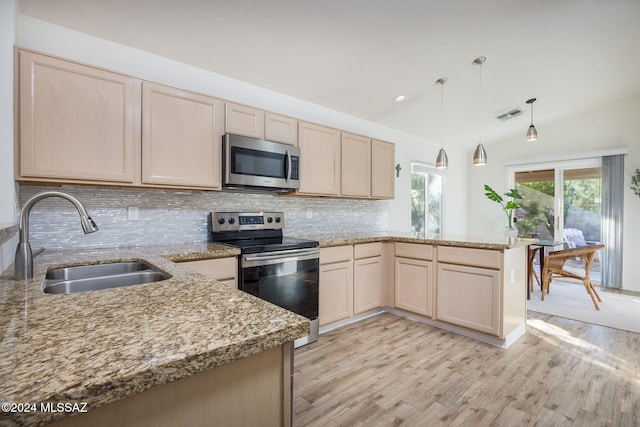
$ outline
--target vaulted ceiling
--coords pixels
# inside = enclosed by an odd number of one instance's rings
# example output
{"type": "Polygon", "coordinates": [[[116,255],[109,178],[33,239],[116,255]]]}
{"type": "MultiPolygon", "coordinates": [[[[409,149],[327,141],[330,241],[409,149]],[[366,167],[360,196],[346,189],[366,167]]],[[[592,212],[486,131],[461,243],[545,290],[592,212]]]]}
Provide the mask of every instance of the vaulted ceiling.
{"type": "Polygon", "coordinates": [[[229,76],[435,141],[443,136],[447,144],[473,148],[481,135],[485,144],[500,138],[524,139],[531,113],[525,100],[535,97],[534,120],[543,141],[544,125],[640,92],[640,0],[466,0],[444,1],[418,0],[90,0],[19,0],[20,13],[229,76]],[[495,117],[517,107],[525,113],[506,122],[495,117]],[[449,81],[443,86],[444,121],[441,127],[441,88],[434,82],[445,75],[449,81]],[[480,67],[471,63],[478,56],[488,57],[482,68],[482,90],[480,96],[480,67]],[[392,102],[397,94],[409,97],[404,103],[392,102]]]}

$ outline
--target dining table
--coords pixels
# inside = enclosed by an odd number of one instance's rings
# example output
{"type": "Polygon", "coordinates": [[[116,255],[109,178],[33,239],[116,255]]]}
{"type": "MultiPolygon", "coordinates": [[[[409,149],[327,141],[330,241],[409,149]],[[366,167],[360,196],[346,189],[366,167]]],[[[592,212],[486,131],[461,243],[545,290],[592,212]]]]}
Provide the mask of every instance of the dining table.
{"type": "Polygon", "coordinates": [[[552,240],[540,240],[528,246],[527,281],[526,285],[527,287],[527,299],[530,299],[530,294],[533,287],[532,282],[535,277],[539,285],[541,280],[537,275],[534,268],[534,264],[536,253],[539,254],[540,273],[541,275],[544,267],[544,259],[547,253],[553,250],[564,248],[565,243],[552,240]]]}

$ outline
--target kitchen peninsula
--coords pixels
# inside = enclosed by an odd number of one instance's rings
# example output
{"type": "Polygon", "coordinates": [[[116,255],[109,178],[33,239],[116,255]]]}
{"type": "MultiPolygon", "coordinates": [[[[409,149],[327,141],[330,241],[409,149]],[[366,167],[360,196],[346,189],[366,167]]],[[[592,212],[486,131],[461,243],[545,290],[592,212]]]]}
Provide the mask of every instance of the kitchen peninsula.
{"type": "Polygon", "coordinates": [[[78,251],[45,251],[34,260],[34,280],[15,282],[11,265],[0,278],[0,327],[3,337],[0,343],[0,401],[18,404],[34,403],[37,410],[0,413],[0,425],[39,426],[60,419],[55,425],[121,425],[125,420],[133,425],[177,425],[177,420],[202,425],[197,419],[220,419],[240,425],[258,420],[265,425],[283,425],[290,417],[291,341],[309,334],[309,320],[191,271],[175,262],[234,256],[238,250],[224,246],[204,243],[172,247],[78,251]],[[167,280],[148,284],[63,295],[43,294],[41,286],[47,267],[123,260],[145,260],[173,277],[167,280]],[[85,403],[88,412],[69,417],[60,412],[42,411],[40,404],[85,403]]]}
{"type": "MultiPolygon", "coordinates": [[[[243,384],[246,390],[237,391],[244,400],[201,404],[228,412],[219,416],[261,416],[264,425],[280,425],[289,423],[292,341],[310,333],[308,320],[187,269],[190,262],[238,256],[238,250],[209,242],[166,247],[76,251],[46,251],[34,261],[34,280],[14,282],[12,266],[0,277],[0,328],[5,336],[0,344],[0,399],[11,402],[88,402],[89,413],[70,417],[57,413],[2,413],[0,425],[42,425],[54,421],[56,425],[75,425],[92,416],[108,424],[118,423],[112,416],[151,418],[151,423],[171,423],[172,417],[157,408],[194,412],[189,398],[200,394],[203,389],[243,384]],[[169,280],[149,284],[67,295],[43,295],[40,285],[49,266],[88,264],[100,260],[145,260],[172,276],[169,280]],[[143,401],[152,402],[145,414],[143,401]],[[222,372],[214,381],[206,376],[222,372]]],[[[408,233],[372,233],[325,236],[298,236],[320,241],[320,332],[385,311],[505,347],[524,333],[526,317],[526,246],[532,241],[446,236],[419,236],[408,233]]]]}

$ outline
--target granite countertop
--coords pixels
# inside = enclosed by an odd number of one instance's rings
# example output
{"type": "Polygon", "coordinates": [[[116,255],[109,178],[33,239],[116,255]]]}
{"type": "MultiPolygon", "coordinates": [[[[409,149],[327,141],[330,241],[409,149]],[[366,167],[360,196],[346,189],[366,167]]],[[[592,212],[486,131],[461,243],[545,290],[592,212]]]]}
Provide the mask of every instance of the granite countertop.
{"type": "MultiPolygon", "coordinates": [[[[305,318],[191,271],[175,262],[238,255],[239,249],[208,243],[171,246],[77,251],[45,251],[34,259],[34,280],[14,281],[12,264],[0,278],[0,402],[32,403],[85,402],[89,409],[265,350],[309,334],[309,321],[305,318]],[[66,295],[49,295],[40,291],[44,275],[48,266],[77,265],[107,260],[145,260],[174,277],[167,280],[148,284],[66,295]]],[[[33,413],[0,413],[0,425],[43,425],[66,414],[39,412],[33,413]]]]}
{"type": "Polygon", "coordinates": [[[440,235],[429,235],[407,232],[400,232],[360,233],[346,233],[327,235],[295,235],[298,237],[310,239],[319,241],[321,247],[327,247],[365,243],[374,242],[400,242],[424,244],[430,244],[438,246],[451,246],[504,251],[506,249],[510,249],[531,244],[537,241],[537,239],[526,239],[522,238],[510,239],[506,237],[484,236],[440,235]]]}

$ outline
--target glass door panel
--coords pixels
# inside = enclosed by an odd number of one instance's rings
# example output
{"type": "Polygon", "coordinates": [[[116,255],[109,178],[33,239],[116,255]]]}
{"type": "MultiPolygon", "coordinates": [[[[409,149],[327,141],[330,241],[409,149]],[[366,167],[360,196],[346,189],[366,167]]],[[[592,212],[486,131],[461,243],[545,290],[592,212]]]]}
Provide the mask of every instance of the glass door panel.
{"type": "Polygon", "coordinates": [[[525,198],[519,201],[521,208],[515,212],[516,224],[520,237],[530,237],[537,238],[541,240],[554,240],[555,220],[555,169],[549,169],[547,170],[516,172],[515,177],[515,187],[525,198]]]}
{"type": "MultiPolygon", "coordinates": [[[[579,247],[600,242],[601,230],[601,167],[570,169],[563,170],[562,229],[562,239],[566,247],[579,247]]],[[[601,277],[600,253],[591,265],[590,275],[593,282],[599,284],[601,277]]],[[[580,259],[572,259],[565,264],[566,271],[579,270],[584,270],[584,262],[580,259]]]]}

